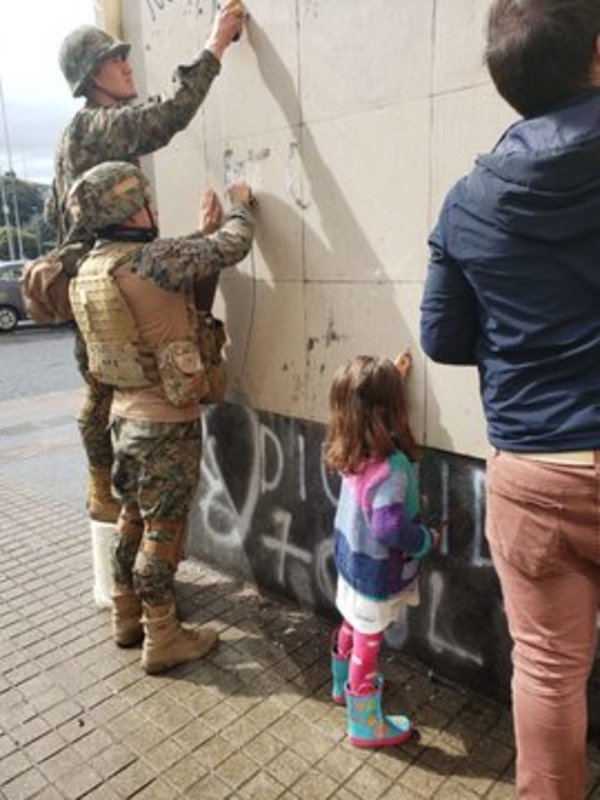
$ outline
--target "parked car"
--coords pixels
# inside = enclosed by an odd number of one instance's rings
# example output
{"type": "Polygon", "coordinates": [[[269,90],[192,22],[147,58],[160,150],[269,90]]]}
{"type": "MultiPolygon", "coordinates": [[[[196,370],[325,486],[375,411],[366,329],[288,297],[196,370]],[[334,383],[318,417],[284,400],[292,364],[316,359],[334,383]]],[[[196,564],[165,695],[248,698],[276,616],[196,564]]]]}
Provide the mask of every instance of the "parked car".
{"type": "Polygon", "coordinates": [[[0,264],[0,333],[13,330],[19,321],[28,318],[21,289],[20,280],[22,276],[25,261],[11,261],[0,264]]]}

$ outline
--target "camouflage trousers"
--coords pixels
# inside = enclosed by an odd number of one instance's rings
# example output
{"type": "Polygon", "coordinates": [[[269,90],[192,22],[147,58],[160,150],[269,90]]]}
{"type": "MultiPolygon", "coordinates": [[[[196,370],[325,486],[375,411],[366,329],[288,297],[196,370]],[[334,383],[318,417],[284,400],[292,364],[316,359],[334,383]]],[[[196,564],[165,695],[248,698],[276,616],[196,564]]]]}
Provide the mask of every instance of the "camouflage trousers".
{"type": "Polygon", "coordinates": [[[151,605],[160,605],[172,601],[174,576],[184,548],[188,513],[199,481],[202,444],[200,420],[181,423],[164,423],[137,421],[116,417],[110,422],[114,455],[112,474],[113,491],[122,503],[113,558],[113,576],[116,583],[132,586],[143,601],[151,605]]]}
{"type": "Polygon", "coordinates": [[[88,464],[88,490],[87,505],[91,518],[107,522],[116,522],[119,507],[110,494],[110,473],[113,455],[109,425],[109,417],[113,394],[112,388],[97,381],[88,373],[87,354],[81,334],[77,330],[75,338],[75,356],[80,371],[86,382],[86,394],[84,404],[78,416],[78,425],[88,464]]]}

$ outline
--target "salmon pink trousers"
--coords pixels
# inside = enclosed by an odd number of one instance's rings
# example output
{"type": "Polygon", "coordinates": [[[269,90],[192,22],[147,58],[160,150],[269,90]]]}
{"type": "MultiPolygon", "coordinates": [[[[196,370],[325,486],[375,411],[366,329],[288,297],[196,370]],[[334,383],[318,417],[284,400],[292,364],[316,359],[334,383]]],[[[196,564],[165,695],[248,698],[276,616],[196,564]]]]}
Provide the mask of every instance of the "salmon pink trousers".
{"type": "Polygon", "coordinates": [[[595,657],[598,607],[600,600],[600,451],[573,454],[583,456],[580,463],[565,463],[495,451],[488,458],[487,485],[487,536],[504,597],[504,606],[513,643],[512,699],[517,751],[517,793],[519,800],[584,800],[587,771],[586,756],[587,709],[586,688],[595,657]]]}

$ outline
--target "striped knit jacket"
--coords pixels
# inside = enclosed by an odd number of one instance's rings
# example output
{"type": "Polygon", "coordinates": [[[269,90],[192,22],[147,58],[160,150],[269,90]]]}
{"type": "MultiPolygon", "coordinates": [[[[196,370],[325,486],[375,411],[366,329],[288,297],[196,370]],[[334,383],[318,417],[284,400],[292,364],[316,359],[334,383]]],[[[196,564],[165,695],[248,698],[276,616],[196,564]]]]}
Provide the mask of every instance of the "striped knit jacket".
{"type": "Polygon", "coordinates": [[[407,559],[420,559],[432,548],[432,534],[422,523],[419,511],[419,496],[417,478],[412,464],[403,452],[396,451],[384,461],[368,463],[359,475],[342,475],[341,491],[334,523],[335,560],[338,571],[353,589],[364,596],[380,601],[400,592],[415,578],[414,562],[405,570],[407,559]]]}

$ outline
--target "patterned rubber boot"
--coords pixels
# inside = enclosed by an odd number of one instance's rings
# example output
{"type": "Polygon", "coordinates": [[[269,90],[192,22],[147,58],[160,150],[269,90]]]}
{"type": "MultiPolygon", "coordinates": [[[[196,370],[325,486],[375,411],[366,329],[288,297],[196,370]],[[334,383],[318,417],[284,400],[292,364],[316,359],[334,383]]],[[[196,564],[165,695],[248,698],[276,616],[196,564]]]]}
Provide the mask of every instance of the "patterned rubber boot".
{"type": "Polygon", "coordinates": [[[211,652],[218,644],[218,635],[212,628],[195,629],[181,625],[177,620],[174,602],[160,606],[151,606],[143,603],[144,614],[142,620],[145,635],[141,661],[143,669],[149,674],[159,674],[175,666],[201,658],[211,652]]]}
{"type": "Polygon", "coordinates": [[[345,690],[349,675],[349,667],[350,657],[343,658],[339,655],[337,649],[337,640],[339,629],[338,627],[332,632],[331,643],[331,659],[332,689],[331,696],[334,703],[342,706],[346,705],[346,699],[345,690]]]}
{"type": "Polygon", "coordinates": [[[351,692],[349,685],[346,686],[346,697],[348,721],[347,733],[351,744],[358,748],[374,749],[401,745],[411,738],[413,731],[410,721],[407,716],[384,716],[382,708],[382,682],[379,677],[371,694],[355,694],[351,692]]]}
{"type": "Polygon", "coordinates": [[[144,634],[142,624],[142,603],[131,587],[121,584],[115,584],[112,588],[112,614],[111,618],[113,637],[116,644],[121,647],[133,647],[141,642],[144,634]]]}

